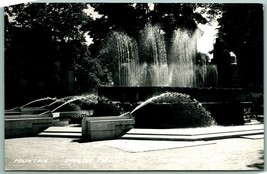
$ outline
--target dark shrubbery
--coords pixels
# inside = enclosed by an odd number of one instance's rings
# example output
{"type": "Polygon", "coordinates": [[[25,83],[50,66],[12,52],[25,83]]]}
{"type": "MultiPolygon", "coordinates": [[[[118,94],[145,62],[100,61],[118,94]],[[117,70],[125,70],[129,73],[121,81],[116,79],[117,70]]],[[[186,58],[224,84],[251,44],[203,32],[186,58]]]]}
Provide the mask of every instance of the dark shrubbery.
{"type": "Polygon", "coordinates": [[[94,109],[94,116],[116,116],[120,115],[123,111],[123,110],[120,103],[118,102],[113,102],[113,101],[108,99],[104,97],[99,97],[98,100],[98,102],[94,109]]]}
{"type": "Polygon", "coordinates": [[[71,96],[60,99],[52,105],[50,107],[51,110],[55,112],[62,112],[62,114],[61,114],[63,118],[69,118],[71,123],[77,123],[81,122],[81,121],[84,116],[88,116],[86,111],[93,110],[93,115],[90,116],[110,116],[119,115],[121,114],[123,110],[120,103],[116,103],[104,97],[99,97],[93,94],[87,94],[89,95],[71,96]]]}
{"type": "Polygon", "coordinates": [[[203,127],[208,126],[215,125],[215,120],[211,116],[210,112],[205,109],[197,100],[188,95],[179,93],[173,93],[169,92],[162,94],[158,97],[157,97],[148,104],[141,108],[132,114],[136,117],[136,127],[164,128],[173,128],[194,127],[203,127]]]}

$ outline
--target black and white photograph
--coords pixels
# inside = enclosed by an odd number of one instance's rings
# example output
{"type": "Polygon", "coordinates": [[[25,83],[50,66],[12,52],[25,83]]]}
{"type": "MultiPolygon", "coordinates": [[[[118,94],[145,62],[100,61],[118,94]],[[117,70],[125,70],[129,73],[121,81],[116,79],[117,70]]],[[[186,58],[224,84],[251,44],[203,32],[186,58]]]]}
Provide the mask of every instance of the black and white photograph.
{"type": "Polygon", "coordinates": [[[28,2],[4,6],[4,155],[4,171],[11,171],[226,171],[264,171],[264,165],[264,28],[264,3],[216,3],[144,2],[91,2],[28,2]]]}

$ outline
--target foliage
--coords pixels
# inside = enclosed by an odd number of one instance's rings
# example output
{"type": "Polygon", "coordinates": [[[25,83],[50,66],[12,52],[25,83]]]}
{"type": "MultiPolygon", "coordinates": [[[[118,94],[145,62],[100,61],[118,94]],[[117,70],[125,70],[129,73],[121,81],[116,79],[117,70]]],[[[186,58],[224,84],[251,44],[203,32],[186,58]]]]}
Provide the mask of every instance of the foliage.
{"type": "Polygon", "coordinates": [[[161,94],[160,97],[159,97],[154,100],[153,99],[153,103],[162,103],[177,104],[184,103],[197,102],[197,100],[193,98],[189,95],[181,93],[173,92],[168,92],[161,94]]]}
{"type": "MultiPolygon", "coordinates": [[[[225,42],[225,51],[231,52],[230,51],[234,52],[237,57],[237,61],[239,69],[240,78],[240,82],[242,87],[258,86],[259,87],[263,85],[263,18],[263,5],[254,3],[212,3],[213,4],[206,3],[197,4],[201,9],[200,13],[209,21],[217,20],[219,24],[218,32],[218,40],[225,42]]],[[[224,67],[227,65],[222,65],[219,75],[223,74],[228,73],[226,69],[230,69],[230,67],[224,67]]],[[[221,59],[227,55],[222,55],[220,58],[221,59]]],[[[223,60],[219,60],[222,62],[223,60]]]]}
{"type": "Polygon", "coordinates": [[[83,25],[91,19],[82,11],[86,8],[86,5],[82,3],[27,3],[25,4],[21,4],[13,6],[6,7],[5,10],[8,15],[16,18],[10,23],[14,26],[20,27],[28,29],[32,29],[38,27],[46,28],[44,29],[48,32],[51,32],[53,41],[56,42],[68,42],[72,40],[79,40],[84,41],[83,35],[85,31],[83,29],[83,25]]]}
{"type": "Polygon", "coordinates": [[[95,108],[94,112],[94,116],[117,116],[121,114],[122,114],[123,110],[123,109],[120,102],[115,102],[105,97],[99,97],[98,102],[98,103],[95,108]]]}
{"type": "Polygon", "coordinates": [[[28,101],[35,98],[46,96],[64,95],[66,88],[63,82],[66,71],[71,69],[73,54],[68,54],[73,52],[77,53],[78,50],[70,49],[72,42],[77,41],[83,42],[84,40],[82,28],[83,23],[87,18],[85,14],[82,10],[85,6],[82,4],[73,4],[33,3],[27,3],[6,7],[5,8],[5,61],[6,89],[8,89],[6,92],[7,98],[14,101],[16,97],[17,99],[28,101]]]}
{"type": "Polygon", "coordinates": [[[74,61],[73,67],[76,74],[76,91],[81,93],[89,91],[87,90],[98,86],[106,85],[109,81],[108,77],[109,77],[106,67],[103,64],[100,59],[96,58],[95,58],[91,56],[87,46],[83,47],[82,55],[78,56],[77,57],[74,61]]]}
{"type": "Polygon", "coordinates": [[[151,11],[152,15],[152,23],[160,23],[163,27],[163,29],[167,35],[171,35],[173,31],[179,28],[185,29],[189,31],[194,32],[197,28],[197,23],[201,23],[205,24],[207,22],[205,18],[201,15],[201,13],[195,12],[195,10],[197,8],[197,4],[183,3],[156,3],[153,11],[151,11]]]}
{"type": "Polygon", "coordinates": [[[137,124],[145,124],[141,122],[146,122],[152,126],[153,127],[169,128],[186,127],[202,127],[209,126],[217,124],[212,116],[211,118],[211,113],[202,106],[197,100],[186,94],[174,92],[167,92],[160,95],[159,97],[155,97],[148,105],[141,108],[133,114],[137,116],[136,120],[137,124]],[[152,123],[148,123],[149,121],[152,123]]]}
{"type": "Polygon", "coordinates": [[[240,68],[240,73],[241,85],[245,87],[253,85],[263,86],[263,23],[263,4],[249,4],[245,3],[243,4],[224,4],[221,8],[223,13],[221,18],[219,19],[219,23],[221,27],[219,31],[221,34],[222,38],[226,43],[228,51],[232,51],[236,54],[238,63],[240,68]]]}
{"type": "Polygon", "coordinates": [[[26,3],[13,6],[5,7],[5,80],[6,94],[8,99],[6,102],[7,105],[20,101],[22,103],[39,97],[48,96],[63,96],[71,94],[68,79],[69,73],[77,74],[76,92],[80,92],[87,91],[91,88],[105,83],[107,74],[102,67],[101,62],[95,58],[91,57],[85,43],[84,35],[86,31],[84,25],[92,20],[83,10],[87,8],[86,4],[80,3],[26,3]]]}
{"type": "Polygon", "coordinates": [[[182,4],[178,3],[153,3],[153,5],[149,3],[91,3],[90,5],[94,7],[95,11],[102,15],[101,17],[89,22],[87,27],[89,31],[88,35],[89,34],[93,39],[94,44],[91,47],[93,54],[98,54],[98,50],[100,49],[101,43],[111,30],[120,31],[124,32],[131,37],[135,38],[139,38],[139,31],[143,29],[147,23],[161,25],[166,35],[171,35],[174,30],[178,28],[182,28],[194,31],[197,27],[196,23],[205,23],[208,21],[199,13],[195,12],[196,7],[197,9],[197,4],[192,4],[186,3],[182,4]]]}
{"type": "Polygon", "coordinates": [[[71,111],[90,110],[94,110],[94,115],[92,116],[103,116],[116,115],[120,115],[123,111],[121,104],[117,102],[115,102],[105,97],[100,97],[94,94],[85,94],[87,93],[77,96],[70,96],[59,99],[52,105],[51,105],[49,109],[53,110],[58,107],[59,107],[59,108],[55,110],[58,112],[67,111],[71,111]],[[58,106],[63,106],[61,107],[58,106]]]}
{"type": "Polygon", "coordinates": [[[189,113],[190,117],[197,117],[202,118],[206,125],[207,124],[211,124],[210,120],[211,121],[213,119],[210,119],[211,115],[210,112],[205,109],[200,102],[199,102],[194,98],[189,95],[181,93],[173,92],[167,92],[159,98],[158,98],[152,102],[154,103],[158,103],[177,104],[186,104],[182,106],[186,107],[184,109],[189,113]],[[209,121],[207,122],[206,124],[206,121],[209,121]]]}

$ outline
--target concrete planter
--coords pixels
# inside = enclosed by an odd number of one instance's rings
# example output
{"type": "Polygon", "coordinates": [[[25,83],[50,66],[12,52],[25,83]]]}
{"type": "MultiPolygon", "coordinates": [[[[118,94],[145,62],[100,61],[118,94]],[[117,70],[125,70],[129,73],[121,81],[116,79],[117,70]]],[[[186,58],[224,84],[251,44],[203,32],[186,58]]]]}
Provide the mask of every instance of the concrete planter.
{"type": "Polygon", "coordinates": [[[5,116],[5,138],[25,137],[34,136],[41,132],[52,125],[53,117],[52,119],[52,114],[47,112],[48,113],[46,113],[42,115],[11,115],[5,116]]]}
{"type": "Polygon", "coordinates": [[[82,139],[86,141],[92,141],[103,140],[112,139],[120,137],[134,127],[134,120],[132,116],[128,113],[118,116],[95,117],[84,117],[82,121],[82,139]]]}

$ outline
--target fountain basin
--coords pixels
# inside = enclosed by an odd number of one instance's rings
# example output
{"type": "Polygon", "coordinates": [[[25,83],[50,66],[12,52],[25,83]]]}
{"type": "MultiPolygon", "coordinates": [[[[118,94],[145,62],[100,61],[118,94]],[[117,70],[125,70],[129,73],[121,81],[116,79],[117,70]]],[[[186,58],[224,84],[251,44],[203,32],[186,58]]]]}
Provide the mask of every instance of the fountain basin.
{"type": "Polygon", "coordinates": [[[119,116],[91,117],[83,117],[82,124],[82,139],[86,141],[109,140],[107,139],[111,139],[118,138],[120,137],[126,133],[131,129],[134,127],[134,123],[135,123],[134,119],[130,113],[126,113],[119,116]]]}

